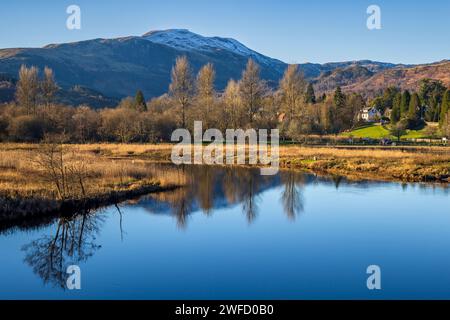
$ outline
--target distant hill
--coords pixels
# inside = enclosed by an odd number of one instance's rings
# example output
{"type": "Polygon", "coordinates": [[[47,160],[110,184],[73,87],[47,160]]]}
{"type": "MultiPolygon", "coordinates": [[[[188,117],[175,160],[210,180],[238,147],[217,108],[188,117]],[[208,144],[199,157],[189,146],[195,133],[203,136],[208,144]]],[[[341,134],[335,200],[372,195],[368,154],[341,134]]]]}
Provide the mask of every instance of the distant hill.
{"type": "Polygon", "coordinates": [[[405,67],[397,67],[390,69],[384,70],[363,81],[351,84],[343,88],[346,91],[350,91],[363,92],[368,95],[379,93],[384,88],[391,86],[399,87],[404,90],[417,90],[421,79],[430,78],[442,81],[446,86],[450,88],[450,61],[446,60],[441,62],[430,64],[405,67]]]}
{"type": "MultiPolygon", "coordinates": [[[[103,106],[126,96],[133,96],[137,90],[142,90],[147,99],[166,93],[170,82],[170,74],[176,58],[181,55],[186,55],[190,61],[195,73],[203,65],[209,62],[214,64],[217,76],[216,87],[220,90],[224,88],[229,79],[239,79],[249,58],[254,59],[261,67],[261,75],[272,87],[276,87],[288,64],[279,60],[268,57],[250,49],[235,39],[216,37],[205,37],[183,29],[172,29],[147,32],[142,36],[133,36],[111,39],[96,39],[71,43],[53,44],[40,48],[24,48],[0,49],[0,73],[16,78],[21,65],[35,65],[42,70],[46,65],[54,70],[56,80],[63,91],[59,95],[60,99],[74,105],[87,100],[94,104],[103,106]]],[[[398,85],[404,87],[414,87],[421,76],[445,80],[448,84],[448,61],[437,64],[415,66],[365,60],[359,61],[334,62],[322,64],[308,63],[300,64],[299,68],[308,80],[313,81],[317,91],[333,91],[338,84],[351,91],[377,90],[388,85],[398,85]]],[[[14,85],[10,82],[0,80],[0,101],[7,101],[13,98],[14,85]]]]}
{"type": "Polygon", "coordinates": [[[340,67],[332,71],[326,72],[320,75],[317,79],[313,81],[315,90],[317,94],[319,94],[330,91],[334,90],[338,86],[344,87],[356,83],[362,82],[372,77],[375,73],[367,68],[357,64],[353,64],[342,68],[340,67]]]}
{"type": "Polygon", "coordinates": [[[46,65],[54,70],[56,79],[59,85],[65,89],[78,85],[95,90],[112,97],[120,97],[134,95],[138,89],[142,90],[147,98],[158,96],[167,92],[170,79],[170,73],[176,58],[181,55],[186,55],[192,64],[194,73],[198,71],[201,66],[209,62],[213,63],[217,72],[217,79],[216,84],[219,89],[224,87],[230,78],[239,79],[249,57],[256,60],[261,65],[261,76],[276,85],[283,73],[286,65],[281,61],[264,56],[247,48],[235,40],[218,38],[208,38],[199,36],[184,30],[171,30],[162,32],[176,40],[163,42],[161,38],[161,33],[147,34],[141,37],[129,37],[114,39],[97,39],[73,43],[49,45],[43,48],[15,49],[6,49],[0,50],[0,72],[16,75],[22,64],[38,66],[42,70],[46,65]],[[173,41],[181,41],[186,38],[182,45],[174,45],[173,41]],[[209,47],[204,43],[210,43],[209,47]]]}
{"type": "Polygon", "coordinates": [[[2,103],[10,101],[14,99],[15,92],[15,88],[16,80],[12,77],[9,75],[0,73],[0,103],[2,103]]]}
{"type": "MultiPolygon", "coordinates": [[[[77,85],[67,89],[60,89],[55,96],[55,102],[63,104],[76,106],[81,105],[88,105],[94,108],[113,107],[117,105],[119,101],[119,99],[108,97],[94,90],[77,85]]],[[[0,74],[0,103],[8,102],[14,100],[17,80],[15,78],[5,74],[0,74]]]]}
{"type": "Polygon", "coordinates": [[[55,97],[55,101],[62,104],[75,106],[82,105],[88,105],[93,108],[114,107],[121,101],[118,99],[105,96],[101,93],[89,88],[78,85],[72,87],[67,90],[59,90],[55,97]]]}

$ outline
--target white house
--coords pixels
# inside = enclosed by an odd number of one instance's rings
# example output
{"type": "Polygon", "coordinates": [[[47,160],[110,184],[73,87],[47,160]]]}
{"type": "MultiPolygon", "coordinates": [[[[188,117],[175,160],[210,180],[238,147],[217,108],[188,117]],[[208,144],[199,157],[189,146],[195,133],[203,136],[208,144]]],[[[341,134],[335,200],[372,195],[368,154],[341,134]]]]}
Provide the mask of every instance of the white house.
{"type": "Polygon", "coordinates": [[[361,119],[366,122],[374,122],[380,119],[382,115],[381,114],[379,110],[374,107],[367,107],[361,110],[359,115],[360,119],[361,119]]]}

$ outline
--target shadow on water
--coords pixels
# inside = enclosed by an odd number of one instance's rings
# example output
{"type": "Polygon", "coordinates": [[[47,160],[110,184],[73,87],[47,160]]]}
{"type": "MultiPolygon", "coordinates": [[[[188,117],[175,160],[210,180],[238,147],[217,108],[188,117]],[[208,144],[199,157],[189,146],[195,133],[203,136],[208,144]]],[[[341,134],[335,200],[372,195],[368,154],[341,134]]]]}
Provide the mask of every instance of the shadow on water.
{"type": "Polygon", "coordinates": [[[77,265],[88,260],[101,246],[96,244],[95,240],[101,229],[105,217],[100,214],[86,212],[69,218],[59,218],[56,223],[56,231],[50,235],[46,235],[31,242],[23,246],[22,250],[25,254],[24,261],[34,270],[32,271],[43,280],[45,284],[51,284],[56,287],[65,288],[67,276],[66,270],[69,265],[77,265]]]}

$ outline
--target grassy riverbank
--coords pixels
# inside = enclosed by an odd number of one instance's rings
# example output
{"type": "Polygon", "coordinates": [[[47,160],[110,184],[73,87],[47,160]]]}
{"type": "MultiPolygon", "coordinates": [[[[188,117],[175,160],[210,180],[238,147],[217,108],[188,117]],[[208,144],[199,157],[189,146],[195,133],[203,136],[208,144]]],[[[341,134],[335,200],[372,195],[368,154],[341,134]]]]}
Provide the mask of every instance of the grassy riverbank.
{"type": "MultiPolygon", "coordinates": [[[[280,147],[280,166],[284,168],[299,169],[319,173],[344,176],[355,179],[372,179],[394,181],[417,182],[439,182],[446,183],[450,182],[450,147],[423,147],[419,146],[397,147],[392,146],[388,147],[375,146],[335,147],[320,146],[314,147],[305,147],[294,145],[288,145],[280,147]]],[[[166,144],[156,145],[104,145],[103,144],[78,146],[86,152],[96,152],[105,156],[119,159],[128,158],[155,161],[170,162],[170,154],[173,145],[166,144]]]]}
{"type": "Polygon", "coordinates": [[[305,148],[294,146],[290,147],[282,147],[280,151],[281,166],[289,168],[302,169],[314,172],[336,175],[342,175],[354,179],[369,179],[410,182],[439,182],[446,183],[450,182],[450,149],[445,147],[348,147],[309,147],[305,148]]]}
{"type": "Polygon", "coordinates": [[[158,170],[148,165],[148,161],[130,158],[117,158],[108,156],[101,151],[94,151],[76,146],[12,144],[0,144],[0,220],[8,220],[36,215],[51,214],[55,212],[69,212],[98,208],[152,192],[164,191],[183,184],[183,178],[174,170],[158,170]]]}
{"type": "MultiPolygon", "coordinates": [[[[152,162],[169,162],[173,145],[96,144],[54,146],[54,150],[48,146],[25,144],[0,144],[0,210],[6,212],[34,210],[59,210],[66,204],[73,207],[81,207],[83,203],[92,206],[105,204],[148,192],[162,190],[171,186],[183,184],[183,177],[178,170],[158,170],[148,165],[152,162]]],[[[450,182],[450,149],[444,147],[305,147],[293,145],[280,147],[280,167],[303,170],[323,174],[340,175],[356,179],[370,179],[412,182],[450,182]]]]}

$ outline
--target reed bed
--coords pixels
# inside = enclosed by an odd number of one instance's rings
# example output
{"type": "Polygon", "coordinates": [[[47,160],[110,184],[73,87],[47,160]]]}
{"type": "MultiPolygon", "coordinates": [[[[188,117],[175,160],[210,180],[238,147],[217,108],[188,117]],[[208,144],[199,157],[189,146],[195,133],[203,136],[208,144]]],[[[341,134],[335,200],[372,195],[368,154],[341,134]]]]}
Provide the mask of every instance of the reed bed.
{"type": "MultiPolygon", "coordinates": [[[[280,147],[280,167],[298,169],[335,175],[344,175],[350,178],[361,179],[367,178],[371,179],[416,182],[439,182],[448,183],[450,175],[450,148],[441,146],[393,146],[389,147],[375,146],[340,147],[336,146],[308,146],[286,145],[280,147]]],[[[84,150],[101,154],[109,157],[141,159],[159,162],[170,162],[170,157],[173,145],[169,144],[152,145],[97,144],[80,146],[84,150]]]]}
{"type": "MultiPolygon", "coordinates": [[[[127,150],[128,157],[117,158],[118,154],[124,152],[124,147],[108,149],[113,150],[114,156],[106,156],[101,153],[91,151],[97,147],[70,145],[66,144],[64,158],[66,167],[80,166],[83,170],[84,194],[76,187],[72,188],[71,198],[86,196],[92,197],[98,194],[102,194],[112,191],[124,190],[145,185],[159,185],[163,187],[184,184],[184,179],[177,170],[172,169],[160,170],[153,166],[147,160],[131,158],[127,150]]],[[[18,145],[5,144],[0,146],[0,195],[30,196],[54,199],[56,196],[55,183],[46,177],[46,168],[42,168],[37,160],[39,156],[39,146],[22,144],[18,145]]]]}
{"type": "Polygon", "coordinates": [[[292,146],[280,148],[280,159],[282,167],[296,168],[347,176],[351,178],[369,178],[373,179],[418,182],[441,182],[446,183],[450,182],[450,149],[443,147],[421,148],[393,148],[388,150],[380,148],[321,148],[301,147],[292,146]]]}

